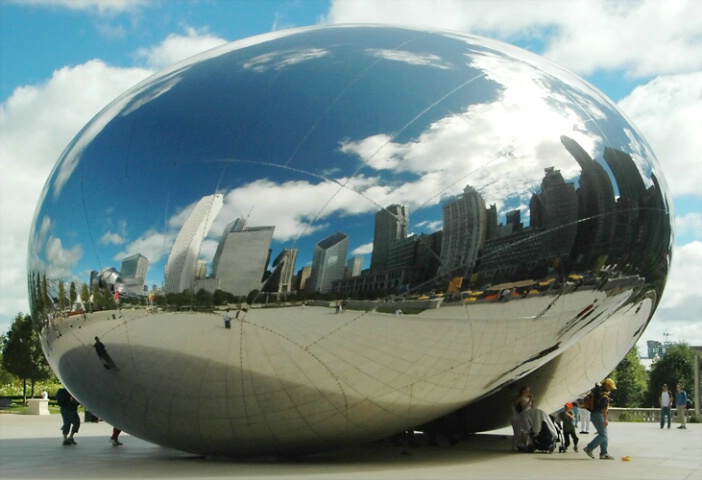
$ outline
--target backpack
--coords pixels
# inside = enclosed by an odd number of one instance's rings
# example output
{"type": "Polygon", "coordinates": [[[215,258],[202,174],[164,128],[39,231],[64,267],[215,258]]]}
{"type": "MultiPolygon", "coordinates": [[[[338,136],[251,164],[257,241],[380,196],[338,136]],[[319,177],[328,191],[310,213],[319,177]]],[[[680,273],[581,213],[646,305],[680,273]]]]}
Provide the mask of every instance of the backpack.
{"type": "Polygon", "coordinates": [[[596,387],[591,390],[584,398],[582,403],[582,407],[591,412],[595,411],[597,406],[598,400],[598,388],[596,387]]]}
{"type": "Polygon", "coordinates": [[[69,404],[70,400],[68,391],[64,388],[61,388],[57,390],[56,395],[56,400],[57,404],[61,407],[67,406],[69,404]]]}

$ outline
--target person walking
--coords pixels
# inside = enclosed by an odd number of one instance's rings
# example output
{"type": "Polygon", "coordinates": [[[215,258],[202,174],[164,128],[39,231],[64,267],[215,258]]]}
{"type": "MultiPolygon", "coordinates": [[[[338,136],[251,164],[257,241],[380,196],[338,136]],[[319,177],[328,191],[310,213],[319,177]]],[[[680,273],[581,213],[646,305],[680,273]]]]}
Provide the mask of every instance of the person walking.
{"type": "Polygon", "coordinates": [[[683,389],[683,385],[679,382],[676,386],[676,391],[674,397],[676,410],[678,418],[680,422],[678,429],[686,429],[686,409],[688,398],[686,391],[683,389]]]}
{"type": "Polygon", "coordinates": [[[79,403],[68,391],[65,387],[62,387],[57,390],[56,396],[57,402],[60,408],[60,412],[63,422],[62,428],[61,428],[63,436],[63,445],[66,446],[77,445],[74,439],[74,435],[78,432],[80,425],[80,418],[77,412],[79,403]]]}
{"type": "Polygon", "coordinates": [[[96,351],[98,356],[103,363],[104,367],[107,369],[118,368],[114,362],[110,356],[107,352],[105,345],[101,342],[98,336],[94,336],[95,342],[93,346],[96,351]]]}
{"type": "Polygon", "coordinates": [[[663,384],[661,393],[659,397],[660,415],[660,429],[663,429],[664,427],[666,416],[667,418],[667,428],[670,429],[671,425],[671,410],[673,403],[673,397],[672,393],[668,389],[667,384],[663,384]]]}
{"type": "Polygon", "coordinates": [[[575,417],[573,410],[574,405],[571,403],[566,403],[564,411],[559,415],[562,422],[563,428],[564,439],[563,452],[566,452],[570,444],[570,439],[572,438],[575,452],[578,452],[578,442],[579,440],[576,433],[575,421],[575,417]]]}
{"type": "Polygon", "coordinates": [[[613,460],[615,457],[608,455],[608,434],[607,430],[608,424],[608,407],[610,402],[609,395],[611,391],[616,390],[616,385],[612,378],[607,378],[603,381],[601,386],[597,387],[591,392],[594,401],[590,419],[597,432],[597,434],[587,446],[583,450],[589,457],[594,459],[594,449],[599,446],[600,450],[599,460],[613,460]]]}
{"type": "Polygon", "coordinates": [[[111,442],[113,446],[119,446],[124,445],[120,442],[118,438],[121,432],[121,430],[116,427],[113,427],[113,432],[111,437],[110,438],[110,442],[111,442]]]}

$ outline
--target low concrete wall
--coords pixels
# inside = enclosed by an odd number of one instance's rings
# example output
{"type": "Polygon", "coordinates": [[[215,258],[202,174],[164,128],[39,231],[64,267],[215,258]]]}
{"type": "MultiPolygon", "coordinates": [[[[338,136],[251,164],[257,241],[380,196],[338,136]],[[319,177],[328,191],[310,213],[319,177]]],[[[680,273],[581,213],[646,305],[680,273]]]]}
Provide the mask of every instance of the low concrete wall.
{"type": "MultiPolygon", "coordinates": [[[[613,407],[608,410],[608,419],[612,421],[618,421],[621,414],[627,412],[636,420],[644,422],[660,422],[660,409],[656,408],[621,408],[613,407]]],[[[691,417],[694,415],[694,410],[685,410],[686,419],[689,423],[691,417]]],[[[678,422],[677,412],[674,408],[672,411],[672,422],[678,422]]]]}
{"type": "Polygon", "coordinates": [[[27,414],[32,415],[49,415],[50,413],[48,406],[48,399],[28,399],[28,405],[27,414]]]}

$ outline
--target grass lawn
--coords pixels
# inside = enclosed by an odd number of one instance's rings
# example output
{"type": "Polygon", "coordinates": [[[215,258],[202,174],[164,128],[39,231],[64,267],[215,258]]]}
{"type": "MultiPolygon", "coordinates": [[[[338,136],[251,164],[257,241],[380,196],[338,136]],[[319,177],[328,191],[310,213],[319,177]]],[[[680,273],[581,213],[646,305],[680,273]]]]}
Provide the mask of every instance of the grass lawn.
{"type": "MultiPolygon", "coordinates": [[[[1,408],[0,410],[0,414],[5,413],[22,414],[26,414],[28,408],[27,405],[24,405],[20,402],[14,401],[10,406],[1,408]]],[[[55,404],[49,403],[49,412],[52,414],[60,414],[60,408],[55,404]]],[[[84,413],[84,409],[81,405],[78,410],[79,413],[84,413]]]]}

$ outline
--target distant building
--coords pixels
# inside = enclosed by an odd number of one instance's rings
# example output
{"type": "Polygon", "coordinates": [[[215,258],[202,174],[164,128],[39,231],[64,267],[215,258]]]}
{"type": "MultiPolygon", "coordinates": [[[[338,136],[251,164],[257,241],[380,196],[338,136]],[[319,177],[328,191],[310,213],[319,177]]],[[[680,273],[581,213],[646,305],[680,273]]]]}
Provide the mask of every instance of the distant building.
{"type": "Polygon", "coordinates": [[[212,264],[212,268],[211,277],[216,279],[217,275],[217,270],[220,259],[225,243],[226,237],[229,233],[238,232],[242,231],[245,227],[247,222],[242,218],[238,218],[226,225],[222,235],[218,244],[212,264]]]}
{"type": "Polygon", "coordinates": [[[651,359],[655,359],[656,357],[660,357],[664,356],[667,350],[671,345],[669,342],[664,343],[654,340],[650,340],[645,343],[647,343],[647,350],[648,356],[647,358],[651,359]]]}
{"type": "Polygon", "coordinates": [[[223,206],[223,196],[218,194],[203,197],[197,204],[186,220],[177,237],[170,254],[165,269],[165,293],[179,293],[193,288],[195,278],[196,264],[203,240],[207,234],[216,216],[223,206]]]}
{"type": "Polygon", "coordinates": [[[382,271],[374,272],[367,270],[362,271],[360,275],[347,277],[342,280],[333,282],[332,291],[343,296],[353,296],[370,293],[377,295],[390,293],[395,294],[403,294],[409,292],[412,288],[434,280],[439,264],[443,232],[439,231],[428,235],[414,235],[392,243],[389,249],[388,260],[388,268],[382,271]]]}
{"type": "Polygon", "coordinates": [[[407,226],[409,223],[409,211],[408,207],[400,205],[390,205],[390,206],[377,212],[375,216],[375,222],[373,244],[373,250],[371,258],[371,271],[381,271],[387,269],[388,249],[393,242],[403,239],[407,236],[407,226]]]}
{"type": "Polygon", "coordinates": [[[124,258],[121,266],[120,275],[125,284],[126,285],[131,287],[136,286],[141,286],[144,284],[149,265],[149,260],[144,256],[138,253],[124,258]]]}
{"type": "Polygon", "coordinates": [[[332,282],[343,279],[344,275],[349,238],[347,235],[341,232],[338,232],[321,241],[315,246],[311,274],[306,286],[307,291],[326,293],[331,291],[332,286],[332,282]]]}
{"type": "Polygon", "coordinates": [[[349,259],[346,266],[349,277],[356,277],[360,275],[363,269],[363,256],[356,256],[350,259],[349,259]]]}
{"type": "Polygon", "coordinates": [[[270,245],[275,227],[271,226],[253,227],[242,229],[232,228],[235,221],[228,225],[223,234],[218,249],[219,254],[213,267],[216,277],[218,289],[239,296],[244,296],[254,289],[261,290],[263,285],[264,278],[267,272],[270,245]]]}
{"type": "Polygon", "coordinates": [[[207,278],[207,264],[206,260],[201,259],[197,261],[196,271],[195,275],[198,280],[207,278]]]}
{"type": "Polygon", "coordinates": [[[273,272],[266,282],[264,287],[264,291],[283,293],[290,293],[294,288],[294,283],[295,277],[294,273],[298,249],[294,248],[289,248],[282,251],[273,261],[273,272]]]}
{"type": "Polygon", "coordinates": [[[530,226],[542,232],[544,237],[544,256],[557,257],[570,256],[576,237],[578,218],[578,201],[574,184],[570,182],[566,183],[560,171],[552,167],[548,167],[542,180],[541,192],[533,195],[530,204],[530,226]]]}
{"type": "Polygon", "coordinates": [[[468,184],[462,194],[446,202],[443,207],[443,222],[444,226],[441,253],[441,266],[439,270],[439,275],[448,275],[452,277],[461,276],[469,276],[474,268],[480,250],[484,245],[487,233],[487,212],[484,201],[478,192],[468,184]]]}
{"type": "Polygon", "coordinates": [[[296,289],[299,291],[305,291],[306,289],[307,283],[310,277],[312,268],[311,266],[306,266],[301,268],[298,272],[296,276],[296,289]]]}

